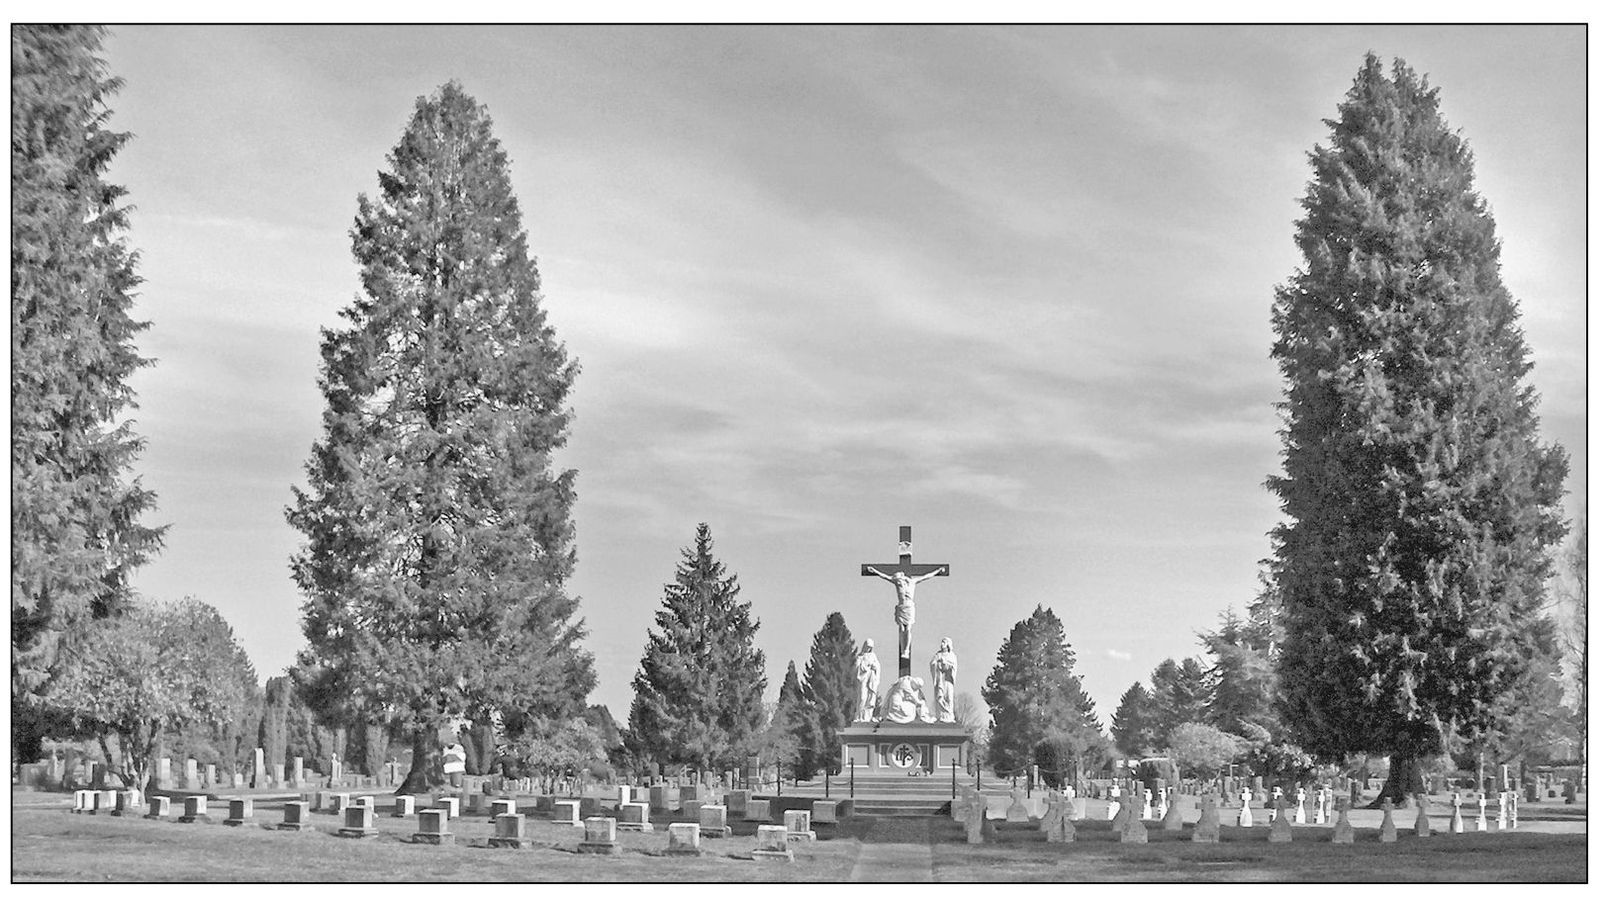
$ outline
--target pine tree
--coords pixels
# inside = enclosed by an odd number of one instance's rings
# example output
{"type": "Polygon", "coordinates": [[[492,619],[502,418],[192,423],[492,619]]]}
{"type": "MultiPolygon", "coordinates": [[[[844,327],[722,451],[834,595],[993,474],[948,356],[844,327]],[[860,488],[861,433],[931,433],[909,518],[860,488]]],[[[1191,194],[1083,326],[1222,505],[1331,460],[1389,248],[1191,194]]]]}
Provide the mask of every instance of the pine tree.
{"type": "Polygon", "coordinates": [[[413,764],[401,791],[420,792],[439,776],[437,732],[448,719],[503,711],[556,719],[579,714],[594,683],[591,656],[579,648],[584,626],[575,617],[579,603],[563,590],[575,562],[571,516],[575,471],[553,471],[552,453],[565,443],[571,415],[564,405],[577,371],[547,320],[505,158],[485,110],[452,81],[418,104],[380,179],[379,197],[360,196],[352,240],[364,290],[341,314],[349,326],[323,332],[321,388],[325,396],[324,432],[307,466],[309,489],[297,491],[288,518],[308,539],[292,563],[294,578],[307,598],[303,608],[305,696],[326,718],[337,702],[365,720],[393,725],[413,746],[413,764]]]}
{"type": "Polygon", "coordinates": [[[1208,673],[1195,658],[1186,658],[1179,664],[1173,659],[1166,658],[1152,673],[1150,694],[1154,711],[1153,725],[1157,748],[1168,746],[1170,733],[1181,724],[1203,722],[1207,712],[1209,697],[1208,673]]]}
{"type": "Polygon", "coordinates": [[[1565,535],[1558,504],[1568,463],[1563,449],[1538,443],[1537,394],[1522,381],[1532,366],[1513,300],[1501,282],[1493,218],[1473,187],[1472,152],[1439,114],[1437,92],[1398,60],[1390,78],[1369,54],[1330,127],[1330,142],[1309,154],[1314,169],[1295,236],[1305,264],[1275,296],[1273,353],[1285,378],[1282,474],[1268,481],[1287,518],[1274,532],[1275,577],[1285,641],[1278,649],[1283,717],[1298,744],[1330,761],[1355,752],[1388,753],[1394,762],[1383,795],[1398,801],[1416,789],[1418,759],[1442,753],[1452,732],[1473,739],[1493,725],[1499,699],[1521,681],[1542,640],[1539,606],[1551,566],[1548,550],[1565,535]]]}
{"type": "Polygon", "coordinates": [[[1029,617],[1015,624],[998,654],[998,662],[990,674],[981,693],[992,711],[987,761],[1000,776],[1019,771],[1032,763],[1037,745],[1052,734],[1079,739],[1090,748],[1099,729],[1091,703],[1083,693],[1079,677],[1073,674],[1075,655],[1066,640],[1063,625],[1052,611],[1038,605],[1029,617]]]}
{"type": "Polygon", "coordinates": [[[770,737],[766,741],[773,746],[785,745],[791,749],[781,761],[790,765],[794,779],[810,779],[821,766],[821,760],[816,753],[821,741],[817,714],[805,695],[796,670],[795,662],[788,662],[787,671],[783,680],[775,710],[770,722],[770,737]]]}
{"type": "Polygon", "coordinates": [[[1210,674],[1212,689],[1205,722],[1224,732],[1247,737],[1252,726],[1274,733],[1281,731],[1274,704],[1277,687],[1274,668],[1267,652],[1257,641],[1252,626],[1229,609],[1221,615],[1220,627],[1202,635],[1201,640],[1213,658],[1210,674]]]}
{"type": "Polygon", "coordinates": [[[814,636],[802,683],[802,691],[816,718],[816,741],[808,746],[818,767],[831,774],[840,773],[842,752],[839,731],[852,722],[856,708],[858,687],[855,671],[856,649],[855,642],[840,612],[831,612],[823,626],[814,636]]]}
{"type": "Polygon", "coordinates": [[[1111,720],[1111,736],[1117,749],[1127,758],[1140,758],[1153,754],[1159,743],[1156,728],[1156,719],[1159,711],[1152,696],[1140,682],[1134,682],[1122,696],[1111,720]]]}
{"type": "Polygon", "coordinates": [[[655,615],[657,632],[651,632],[633,683],[634,694],[628,722],[636,750],[652,762],[712,769],[740,765],[764,728],[764,654],[753,645],[759,623],[752,619],[750,603],[740,601],[737,580],[713,555],[713,541],[708,524],[698,524],[693,546],[683,550],[673,583],[665,585],[662,607],[655,615]]]}
{"type": "Polygon", "coordinates": [[[12,236],[11,397],[12,738],[16,758],[34,758],[51,713],[41,692],[56,669],[61,640],[82,637],[85,623],[110,616],[130,602],[129,573],[159,549],[163,530],[138,523],[156,500],[129,472],[142,444],[126,415],[136,407],[129,377],[151,361],[139,356],[133,338],[149,324],[132,319],[136,255],[127,245],[128,211],[123,187],[104,181],[104,172],[131,135],[106,129],[108,99],[121,85],[98,56],[105,29],[92,26],[14,26],[12,30],[11,232],[12,236]]]}

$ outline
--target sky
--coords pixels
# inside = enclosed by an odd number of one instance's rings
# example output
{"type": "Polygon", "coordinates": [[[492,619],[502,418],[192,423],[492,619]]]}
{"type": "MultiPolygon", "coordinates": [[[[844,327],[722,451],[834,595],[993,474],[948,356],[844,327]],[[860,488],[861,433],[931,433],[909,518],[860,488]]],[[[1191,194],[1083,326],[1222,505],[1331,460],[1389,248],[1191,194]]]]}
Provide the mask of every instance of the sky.
{"type": "Polygon", "coordinates": [[[1572,453],[1567,515],[1581,511],[1585,485],[1585,30],[1578,26],[719,27],[118,26],[104,55],[125,86],[112,100],[112,126],[134,133],[109,175],[128,188],[142,283],[135,313],[153,323],[138,345],[158,363],[136,375],[138,431],[148,442],[134,469],[160,498],[149,522],[170,525],[164,551],[134,578],[150,599],[199,598],[221,609],[264,678],[281,672],[305,643],[288,562],[302,540],[283,517],[321,427],[318,339],[359,290],[348,230],[419,98],[453,78],[488,109],[508,157],[552,325],[583,368],[571,397],[576,420],[558,463],[578,470],[577,568],[572,578],[599,678],[591,697],[623,721],[653,613],[700,521],[753,607],[773,698],[789,661],[805,664],[812,636],[834,610],[895,669],[891,586],[857,574],[860,562],[895,562],[898,525],[913,526],[915,562],[949,563],[952,576],[920,585],[912,651],[918,675],[944,635],[956,644],[959,690],[977,696],[1011,627],[1042,603],[1063,620],[1083,683],[1106,721],[1124,690],[1166,658],[1202,654],[1197,635],[1253,598],[1279,508],[1263,481],[1279,469],[1279,374],[1269,355],[1272,293],[1301,263],[1291,238],[1308,161],[1367,52],[1404,59],[1441,89],[1441,112],[1474,149],[1478,186],[1497,220],[1505,282],[1520,304],[1545,438],[1572,453]]]}

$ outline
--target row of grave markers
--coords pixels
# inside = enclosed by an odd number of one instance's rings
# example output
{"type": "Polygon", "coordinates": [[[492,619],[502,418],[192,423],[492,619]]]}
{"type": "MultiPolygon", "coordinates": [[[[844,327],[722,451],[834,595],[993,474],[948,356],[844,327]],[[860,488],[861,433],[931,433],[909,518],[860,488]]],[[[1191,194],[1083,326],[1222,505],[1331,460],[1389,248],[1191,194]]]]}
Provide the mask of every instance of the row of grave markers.
{"type": "MultiPolygon", "coordinates": [[[[554,801],[554,825],[585,828],[581,852],[618,855],[617,831],[652,832],[648,803],[631,801],[630,786],[621,786],[619,818],[596,816],[579,819],[580,801],[554,801]]],[[[336,832],[338,836],[360,838],[377,834],[374,797],[319,792],[311,799],[285,802],[278,830],[312,830],[311,813],[321,811],[339,816],[344,824],[336,832]]],[[[835,803],[818,801],[815,808],[826,811],[826,819],[816,821],[811,810],[784,810],[783,825],[759,825],[753,859],[792,861],[791,842],[815,841],[814,823],[835,822],[835,803]]],[[[419,826],[411,841],[420,844],[443,845],[456,841],[448,821],[461,817],[460,799],[453,797],[436,798],[437,807],[415,811],[414,796],[397,796],[392,817],[417,816],[419,826]]],[[[701,837],[723,838],[731,836],[726,805],[704,804],[697,807],[698,822],[670,822],[668,855],[701,855],[701,837]]],[[[526,818],[513,799],[491,799],[489,813],[496,832],[488,841],[492,847],[523,848],[531,842],[525,835],[526,818]]],[[[121,817],[141,806],[138,790],[78,790],[75,794],[73,812],[94,814],[105,811],[121,817]]],[[[205,822],[211,820],[207,796],[185,796],[179,823],[205,822]]],[[[254,798],[232,798],[223,825],[242,826],[254,819],[254,798]]],[[[172,810],[169,796],[152,796],[146,819],[168,819],[172,810]]],[[[749,818],[761,809],[767,818],[767,802],[748,801],[745,810],[749,818]]]]}
{"type": "MultiPolygon", "coordinates": [[[[1143,821],[1159,819],[1163,830],[1182,830],[1180,804],[1161,794],[1156,802],[1152,790],[1144,789],[1144,799],[1133,796],[1112,799],[1108,811],[1119,842],[1147,842],[1149,832],[1143,821]]],[[[1037,822],[1049,842],[1075,841],[1075,820],[1086,820],[1086,798],[1050,791],[1046,793],[1046,809],[1037,822]]],[[[1333,796],[1329,786],[1317,796],[1314,825],[1324,825],[1330,817],[1333,828],[1331,842],[1353,843],[1353,828],[1348,818],[1351,803],[1347,796],[1333,796]]],[[[967,841],[974,845],[985,841],[986,801],[979,790],[969,786],[952,805],[952,818],[965,824],[967,841]]],[[[1273,794],[1268,841],[1291,842],[1293,824],[1306,824],[1303,813],[1289,814],[1279,789],[1273,794]]],[[[1220,842],[1220,813],[1214,794],[1200,796],[1200,817],[1192,832],[1193,842],[1220,842]]],[[[1513,791],[1498,792],[1499,808],[1495,831],[1515,830],[1518,825],[1517,794],[1513,791]]],[[[1382,801],[1383,819],[1379,830],[1382,843],[1398,840],[1391,800],[1382,801]]],[[[1031,818],[1018,788],[1014,790],[1004,819],[1013,822],[1028,822],[1031,818]]],[[[1452,793],[1450,833],[1467,832],[1461,794],[1452,793]]],[[[1414,828],[1417,837],[1432,835],[1425,795],[1417,795],[1418,813],[1414,828]]],[[[1474,832],[1489,832],[1486,796],[1478,793],[1474,832]]],[[[1254,826],[1250,793],[1246,790],[1236,823],[1244,829],[1254,826]]]]}

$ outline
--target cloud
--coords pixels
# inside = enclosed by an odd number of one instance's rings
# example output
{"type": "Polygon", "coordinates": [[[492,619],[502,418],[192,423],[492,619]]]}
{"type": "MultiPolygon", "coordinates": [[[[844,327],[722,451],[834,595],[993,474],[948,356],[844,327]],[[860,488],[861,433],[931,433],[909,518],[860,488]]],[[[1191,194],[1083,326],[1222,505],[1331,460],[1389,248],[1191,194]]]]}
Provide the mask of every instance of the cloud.
{"type": "Polygon", "coordinates": [[[1106,649],[1106,655],[1113,659],[1121,661],[1130,661],[1134,658],[1131,653],[1114,649],[1106,649]]]}

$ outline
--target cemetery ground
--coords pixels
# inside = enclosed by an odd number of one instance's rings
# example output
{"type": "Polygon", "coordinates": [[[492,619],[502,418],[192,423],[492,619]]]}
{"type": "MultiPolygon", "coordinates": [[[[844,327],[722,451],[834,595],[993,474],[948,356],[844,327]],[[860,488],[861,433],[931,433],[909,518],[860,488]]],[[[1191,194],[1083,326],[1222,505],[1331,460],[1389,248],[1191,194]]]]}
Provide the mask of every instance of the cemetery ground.
{"type": "MultiPolygon", "coordinates": [[[[1398,813],[1398,842],[1379,842],[1380,811],[1354,810],[1355,845],[1330,844],[1328,826],[1295,826],[1292,843],[1270,844],[1262,810],[1251,829],[1222,823],[1220,844],[1190,842],[1194,808],[1179,832],[1150,820],[1148,844],[1119,843],[1103,813],[1105,802],[1091,800],[1073,843],[1048,843],[1036,824],[992,820],[986,844],[966,844],[963,826],[946,816],[856,818],[814,826],[817,841],[793,843],[794,862],[753,861],[756,822],[733,820],[730,838],[702,840],[703,857],[665,857],[667,823],[685,819],[673,813],[653,814],[655,832],[618,832],[619,856],[580,854],[581,830],[530,815],[525,832],[531,844],[523,849],[489,848],[493,827],[486,816],[452,819],[457,844],[442,846],[410,844],[418,819],[375,814],[376,836],[361,839],[339,838],[334,815],[313,814],[314,831],[288,832],[271,829],[281,818],[281,802],[258,798],[253,822],[238,828],[219,825],[227,810],[213,803],[211,824],[69,813],[70,794],[14,791],[12,814],[13,879],[19,881],[428,881],[843,882],[858,879],[953,882],[1002,881],[1583,882],[1586,878],[1586,805],[1526,804],[1517,831],[1450,833],[1447,803],[1431,805],[1432,836],[1418,839],[1413,832],[1414,810],[1398,813]]],[[[1000,818],[1009,799],[993,794],[989,817],[1000,818]]]]}

